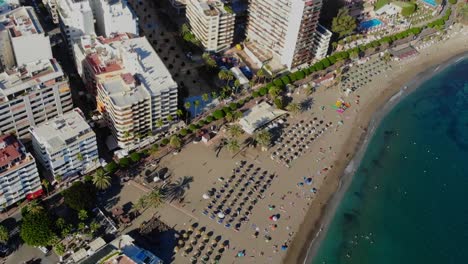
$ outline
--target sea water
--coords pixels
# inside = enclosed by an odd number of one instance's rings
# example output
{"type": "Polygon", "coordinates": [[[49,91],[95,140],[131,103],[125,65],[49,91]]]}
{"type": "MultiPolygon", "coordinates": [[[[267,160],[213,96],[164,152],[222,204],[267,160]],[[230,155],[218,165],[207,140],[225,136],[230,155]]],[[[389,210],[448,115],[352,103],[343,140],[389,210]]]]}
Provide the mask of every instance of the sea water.
{"type": "Polygon", "coordinates": [[[468,59],[456,63],[433,76],[395,106],[382,121],[371,140],[351,184],[338,208],[325,237],[312,264],[339,264],[343,263],[356,264],[415,264],[420,263],[431,264],[468,263],[468,59]]]}

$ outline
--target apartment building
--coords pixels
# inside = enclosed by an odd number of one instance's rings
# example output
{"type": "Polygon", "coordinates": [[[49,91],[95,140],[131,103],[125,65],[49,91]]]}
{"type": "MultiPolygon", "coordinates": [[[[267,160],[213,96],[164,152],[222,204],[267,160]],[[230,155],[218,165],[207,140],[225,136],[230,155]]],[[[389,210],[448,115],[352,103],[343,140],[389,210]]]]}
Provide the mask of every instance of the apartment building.
{"type": "Polygon", "coordinates": [[[138,26],[138,18],[132,9],[131,9],[126,0],[90,0],[90,4],[96,21],[96,31],[97,35],[107,37],[114,33],[128,33],[136,35],[139,33],[138,26]]]}
{"type": "Polygon", "coordinates": [[[195,36],[199,39],[206,50],[217,52],[229,48],[232,44],[234,35],[235,21],[235,15],[230,7],[226,6],[219,0],[187,0],[186,15],[188,21],[191,29],[195,36]]]}
{"type": "Polygon", "coordinates": [[[54,24],[58,24],[59,22],[59,17],[57,9],[57,0],[43,0],[43,3],[45,7],[49,13],[52,21],[54,24]]]}
{"type": "Polygon", "coordinates": [[[67,42],[70,51],[72,50],[73,40],[77,39],[82,36],[95,33],[94,22],[94,18],[92,10],[90,4],[88,0],[57,0],[57,9],[59,17],[59,23],[61,31],[63,35],[67,42]]]}
{"type": "Polygon", "coordinates": [[[84,118],[83,114],[77,107],[71,111],[65,114],[58,116],[39,125],[30,127],[30,130],[33,138],[32,143],[37,160],[55,177],[59,175],[64,177],[73,176],[79,173],[83,174],[90,170],[94,169],[98,163],[98,153],[95,133],[94,132],[84,118]]]}
{"type": "Polygon", "coordinates": [[[249,3],[249,14],[247,30],[247,37],[246,52],[254,61],[259,67],[268,61],[274,61],[289,69],[295,68],[301,65],[309,63],[313,60],[312,46],[322,4],[322,0],[256,0],[249,3]]]}
{"type": "Polygon", "coordinates": [[[318,24],[314,38],[313,53],[314,59],[316,60],[320,60],[326,57],[329,47],[332,34],[333,33],[321,25],[319,24],[318,24]]]}
{"type": "Polygon", "coordinates": [[[26,151],[24,147],[16,137],[12,135],[1,135],[0,138],[0,211],[4,211],[8,207],[26,198],[30,199],[41,195],[43,191],[41,185],[39,176],[34,157],[26,151]]]}
{"type": "Polygon", "coordinates": [[[52,53],[49,38],[46,36],[32,7],[20,7],[0,15],[0,69],[1,71],[39,60],[46,59],[52,59],[52,53]],[[30,48],[32,43],[35,48],[30,48]]]}
{"type": "Polygon", "coordinates": [[[21,140],[30,140],[29,127],[39,124],[56,116],[67,112],[72,109],[72,99],[68,81],[58,63],[54,58],[50,60],[41,60],[23,65],[13,69],[0,73],[0,134],[15,133],[21,140]]]}

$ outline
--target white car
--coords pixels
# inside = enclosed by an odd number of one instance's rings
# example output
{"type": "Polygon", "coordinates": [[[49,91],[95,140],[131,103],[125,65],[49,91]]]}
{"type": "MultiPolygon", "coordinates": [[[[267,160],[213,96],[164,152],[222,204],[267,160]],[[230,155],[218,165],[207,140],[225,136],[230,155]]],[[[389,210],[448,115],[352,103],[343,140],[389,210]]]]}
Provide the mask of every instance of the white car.
{"type": "Polygon", "coordinates": [[[37,247],[35,248],[37,248],[45,254],[46,254],[50,251],[45,247],[41,246],[37,247]]]}

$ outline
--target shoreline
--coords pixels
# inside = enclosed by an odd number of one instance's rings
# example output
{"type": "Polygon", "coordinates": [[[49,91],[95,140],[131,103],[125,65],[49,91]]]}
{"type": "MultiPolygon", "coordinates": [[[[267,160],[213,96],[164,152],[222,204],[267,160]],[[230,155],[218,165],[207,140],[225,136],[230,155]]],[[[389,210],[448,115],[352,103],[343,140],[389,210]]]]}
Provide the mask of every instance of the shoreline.
{"type": "MultiPolygon", "coordinates": [[[[398,103],[420,87],[421,84],[451,65],[463,59],[468,57],[468,52],[465,50],[451,53],[441,59],[442,62],[435,61],[409,74],[411,76],[397,80],[392,80],[387,84],[387,88],[373,100],[369,102],[362,108],[361,113],[357,119],[357,123],[348,136],[346,141],[351,143],[340,154],[334,164],[335,168],[334,175],[330,175],[322,188],[332,188],[332,192],[322,192],[323,195],[329,195],[329,197],[325,197],[325,203],[321,204],[319,210],[312,204],[299,228],[300,232],[295,237],[289,251],[284,259],[284,263],[299,263],[310,264],[316,255],[325,236],[329,226],[343,197],[352,181],[354,174],[359,167],[362,159],[367,149],[368,144],[376,129],[385,117],[398,103]],[[307,219],[313,219],[317,214],[317,210],[319,215],[313,223],[307,222],[307,219]],[[368,128],[363,131],[362,127],[368,128]]],[[[424,57],[416,59],[424,60],[424,57]]],[[[405,65],[402,67],[409,67],[409,65],[405,65]]]]}

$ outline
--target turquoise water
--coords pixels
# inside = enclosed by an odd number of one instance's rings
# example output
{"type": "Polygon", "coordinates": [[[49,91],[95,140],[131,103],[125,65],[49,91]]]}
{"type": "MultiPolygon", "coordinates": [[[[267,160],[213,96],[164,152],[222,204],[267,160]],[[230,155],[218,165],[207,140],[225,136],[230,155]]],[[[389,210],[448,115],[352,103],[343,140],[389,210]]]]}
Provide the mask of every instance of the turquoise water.
{"type": "Polygon", "coordinates": [[[421,0],[424,2],[434,7],[438,5],[437,4],[435,0],[421,0]]]}
{"type": "Polygon", "coordinates": [[[434,264],[468,263],[468,84],[468,60],[465,60],[451,66],[429,80],[413,93],[404,99],[385,117],[372,138],[368,148],[348,190],[339,206],[313,264],[368,264],[413,264],[417,263],[434,264]]]}
{"type": "Polygon", "coordinates": [[[383,22],[381,20],[374,18],[375,19],[368,20],[360,23],[360,28],[366,30],[367,30],[374,27],[381,25],[383,22]]]}

